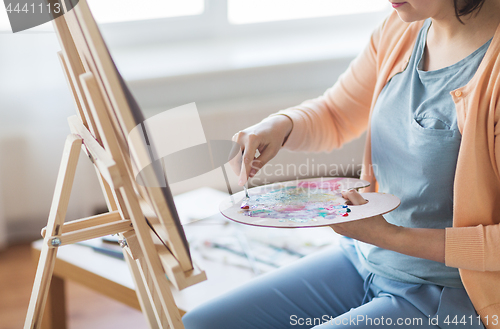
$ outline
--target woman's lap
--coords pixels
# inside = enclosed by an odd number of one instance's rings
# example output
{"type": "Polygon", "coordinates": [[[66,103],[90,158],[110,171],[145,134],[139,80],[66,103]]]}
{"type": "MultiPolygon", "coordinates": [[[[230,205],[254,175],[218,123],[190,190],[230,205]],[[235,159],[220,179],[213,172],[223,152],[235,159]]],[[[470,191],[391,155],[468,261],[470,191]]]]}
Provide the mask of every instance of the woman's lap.
{"type": "Polygon", "coordinates": [[[312,325],[293,325],[295,319],[314,318],[329,317],[333,314],[342,314],[359,305],[364,297],[363,279],[351,263],[339,248],[331,248],[304,258],[295,263],[259,277],[253,280],[246,285],[205,304],[186,314],[183,319],[186,329],[219,329],[232,328],[245,329],[256,328],[260,329],[299,328],[310,328],[312,325]]]}
{"type": "Polygon", "coordinates": [[[387,292],[377,287],[384,279],[373,283],[370,291],[376,295],[369,302],[338,316],[327,323],[314,327],[316,329],[340,328],[344,329],[353,328],[383,328],[387,327],[425,329],[454,328],[473,329],[484,329],[477,316],[464,289],[443,287],[428,285],[413,285],[413,288],[407,289],[408,284],[401,283],[400,287],[389,287],[387,292]]]}
{"type": "Polygon", "coordinates": [[[341,328],[345,329],[350,328],[385,328],[391,326],[400,326],[397,324],[401,323],[400,327],[425,329],[429,328],[436,329],[437,327],[428,323],[428,318],[424,315],[410,303],[401,297],[388,295],[381,297],[373,298],[371,301],[338,316],[327,323],[314,327],[314,329],[341,328]]]}
{"type": "MultiPolygon", "coordinates": [[[[464,290],[457,288],[445,288],[438,286],[401,283],[371,274],[366,271],[358,271],[359,265],[349,252],[336,246],[304,258],[291,265],[261,276],[239,288],[202,305],[186,314],[183,318],[185,329],[252,329],[311,328],[319,329],[336,328],[377,328],[389,326],[409,328],[442,328],[447,327],[443,322],[448,314],[451,322],[454,315],[463,316],[475,316],[475,312],[464,290]],[[434,325],[435,318],[439,318],[439,326],[434,325]]],[[[454,328],[483,328],[469,324],[466,326],[450,326],[454,328]]]]}

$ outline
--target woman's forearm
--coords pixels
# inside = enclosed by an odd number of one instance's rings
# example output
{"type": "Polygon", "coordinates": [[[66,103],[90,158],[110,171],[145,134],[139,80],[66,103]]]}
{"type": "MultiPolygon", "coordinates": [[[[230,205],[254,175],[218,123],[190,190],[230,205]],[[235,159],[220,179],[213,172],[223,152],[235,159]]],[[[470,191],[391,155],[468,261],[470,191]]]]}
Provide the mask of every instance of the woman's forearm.
{"type": "MultiPolygon", "coordinates": [[[[444,263],[445,261],[445,229],[413,228],[402,227],[388,223],[382,215],[372,217],[360,220],[334,224],[330,227],[337,233],[360,241],[378,246],[378,247],[415,257],[422,258],[444,263]]],[[[351,201],[352,204],[357,205],[366,203],[362,196],[354,190],[342,191],[342,196],[351,201]]]]}
{"type": "Polygon", "coordinates": [[[385,239],[380,241],[380,247],[407,255],[431,260],[444,263],[445,261],[445,229],[410,228],[395,226],[394,233],[385,239]]]}

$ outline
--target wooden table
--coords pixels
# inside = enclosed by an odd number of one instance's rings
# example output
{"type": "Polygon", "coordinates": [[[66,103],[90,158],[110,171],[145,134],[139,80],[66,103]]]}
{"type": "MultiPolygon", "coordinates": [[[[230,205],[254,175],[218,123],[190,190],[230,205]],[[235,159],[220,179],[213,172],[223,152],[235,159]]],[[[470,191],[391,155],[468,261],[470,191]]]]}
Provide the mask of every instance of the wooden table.
{"type": "MultiPolygon", "coordinates": [[[[42,328],[61,329],[66,329],[66,307],[64,285],[64,280],[71,280],[131,307],[140,310],[140,306],[134,288],[134,284],[130,273],[125,261],[96,252],[88,247],[80,245],[68,245],[59,248],[48,299],[43,319],[42,328]]],[[[227,265],[193,256],[198,265],[206,271],[208,280],[179,291],[172,286],[172,290],[176,303],[182,314],[207,301],[241,285],[250,280],[254,275],[251,270],[227,265]]],[[[200,225],[193,224],[185,227],[186,236],[201,233],[205,234],[216,231],[221,232],[227,225],[222,224],[200,225]]],[[[32,243],[32,253],[33,258],[36,264],[40,255],[40,251],[43,240],[39,240],[32,243]]]]}

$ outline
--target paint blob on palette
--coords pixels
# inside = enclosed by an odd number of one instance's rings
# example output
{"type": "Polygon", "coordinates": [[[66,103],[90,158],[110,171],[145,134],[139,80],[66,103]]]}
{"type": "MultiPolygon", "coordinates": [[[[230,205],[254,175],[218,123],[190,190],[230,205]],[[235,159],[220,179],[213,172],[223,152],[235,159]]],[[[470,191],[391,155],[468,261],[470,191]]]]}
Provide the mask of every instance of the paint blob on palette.
{"type": "Polygon", "coordinates": [[[265,189],[259,193],[252,194],[251,198],[247,201],[248,209],[241,209],[239,212],[245,216],[263,218],[271,218],[300,223],[304,223],[321,219],[334,219],[339,216],[343,216],[347,211],[346,201],[341,195],[341,191],[339,182],[341,179],[336,178],[323,181],[306,181],[298,182],[298,184],[288,185],[275,184],[268,190],[265,189]]]}
{"type": "Polygon", "coordinates": [[[244,224],[267,227],[293,228],[304,227],[315,227],[331,225],[337,223],[362,219],[389,212],[399,206],[400,200],[395,195],[380,193],[360,193],[368,202],[363,205],[346,205],[346,200],[342,198],[340,191],[355,188],[361,188],[369,186],[368,181],[352,178],[334,178],[330,177],[290,181],[255,187],[248,190],[250,199],[246,199],[243,191],[233,194],[221,203],[220,210],[224,216],[234,221],[244,224]],[[248,209],[242,209],[242,202],[247,202],[248,209]]]}

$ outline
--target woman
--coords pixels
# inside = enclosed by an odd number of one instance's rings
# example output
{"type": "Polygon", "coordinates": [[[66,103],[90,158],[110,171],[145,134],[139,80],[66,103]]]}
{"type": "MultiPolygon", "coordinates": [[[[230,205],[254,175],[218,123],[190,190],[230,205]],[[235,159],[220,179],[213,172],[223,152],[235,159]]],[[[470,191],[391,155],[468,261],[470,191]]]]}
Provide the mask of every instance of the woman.
{"type": "MultiPolygon", "coordinates": [[[[345,236],[340,246],[305,258],[294,264],[258,278],[247,285],[189,313],[183,319],[187,329],[202,328],[363,328],[397,326],[412,328],[500,328],[500,122],[500,2],[496,0],[408,0],[392,4],[395,10],[373,34],[367,48],[352,63],[336,84],[322,96],[276,114],[233,136],[244,150],[239,184],[243,184],[277,153],[282,146],[292,150],[313,151],[329,151],[368,130],[362,178],[371,182],[371,189],[394,194],[401,198],[401,206],[391,213],[360,221],[331,225],[335,231],[345,236]],[[253,158],[258,148],[261,156],[253,158]]],[[[343,195],[355,204],[363,200],[356,191],[343,195]]]]}

